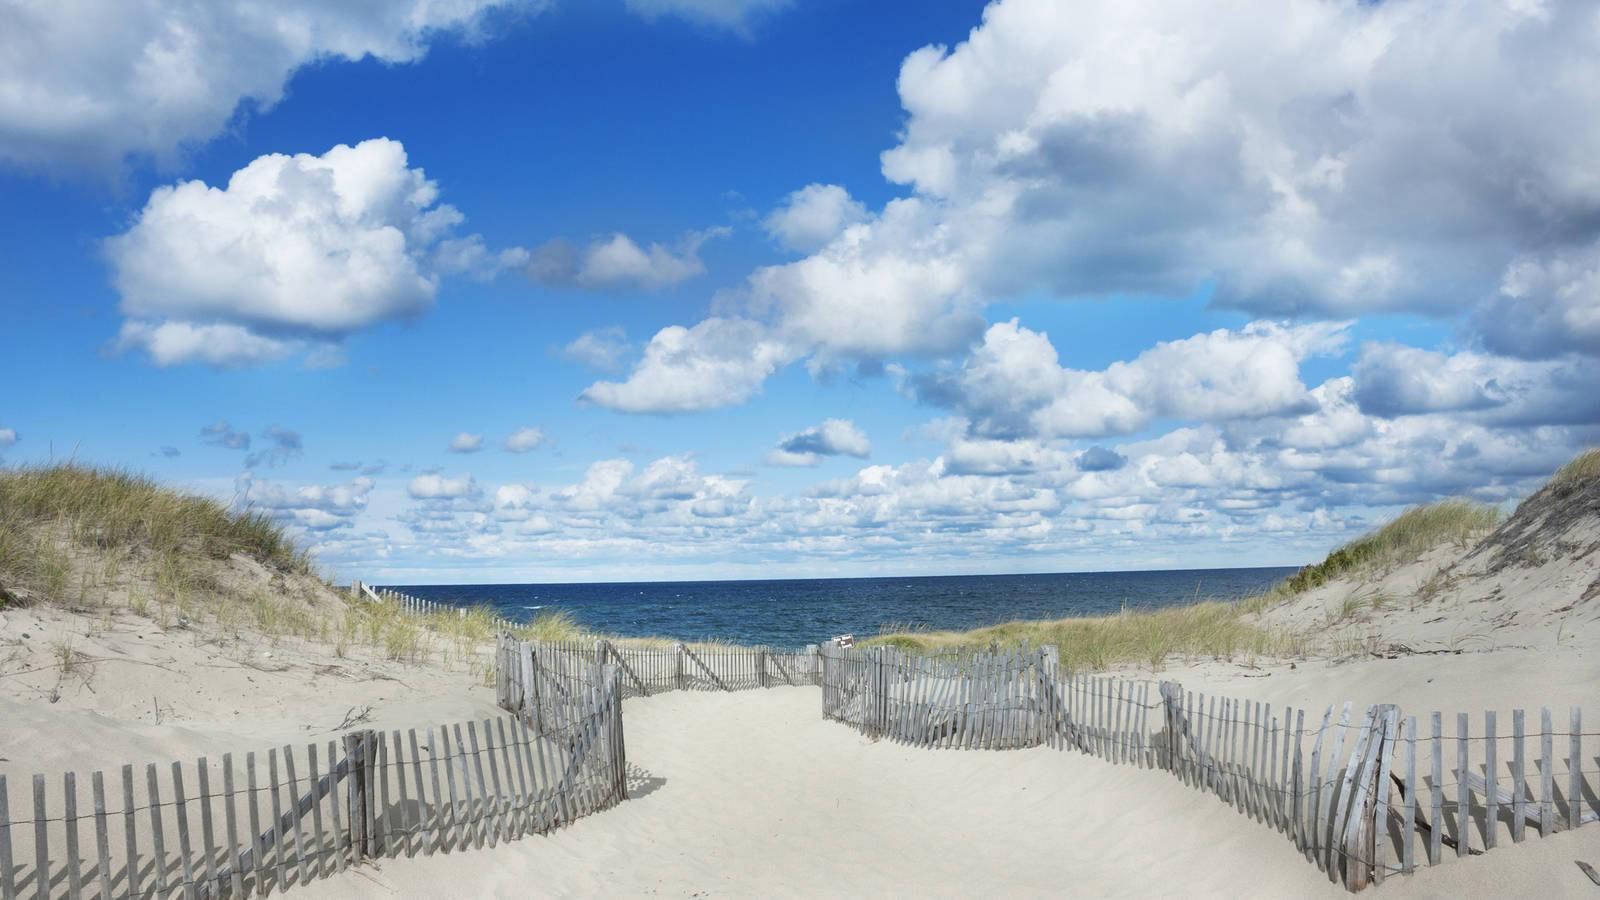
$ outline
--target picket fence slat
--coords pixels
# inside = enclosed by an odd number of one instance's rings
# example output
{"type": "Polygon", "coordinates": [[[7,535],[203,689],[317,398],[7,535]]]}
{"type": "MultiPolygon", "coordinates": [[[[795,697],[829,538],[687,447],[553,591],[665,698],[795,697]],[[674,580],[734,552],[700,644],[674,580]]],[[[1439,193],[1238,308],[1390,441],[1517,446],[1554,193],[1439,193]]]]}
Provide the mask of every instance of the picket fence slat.
{"type": "MultiPolygon", "coordinates": [[[[1485,712],[1485,770],[1486,786],[1484,803],[1485,811],[1484,845],[1486,850],[1495,848],[1497,843],[1498,791],[1497,724],[1496,711],[1490,710],[1485,712]]],[[[1465,778],[1464,770],[1461,777],[1465,778]]]]}
{"type": "MultiPolygon", "coordinates": [[[[225,828],[227,840],[226,858],[231,862],[238,860],[239,852],[237,814],[235,806],[236,797],[232,753],[224,753],[222,757],[222,766],[225,828]]],[[[230,866],[230,883],[233,897],[240,897],[244,896],[243,875],[235,864],[230,866]]]]}
{"type": "MultiPolygon", "coordinates": [[[[321,782],[316,743],[307,744],[307,765],[308,781],[313,795],[311,809],[313,825],[312,830],[314,857],[310,862],[317,878],[325,877],[326,872],[326,863],[324,858],[325,838],[323,825],[321,797],[317,793],[321,782]]],[[[330,773],[332,769],[330,756],[330,773]]]]}
{"type": "Polygon", "coordinates": [[[217,890],[218,886],[216,867],[216,852],[211,802],[211,795],[207,760],[202,756],[197,763],[197,773],[200,801],[202,842],[205,854],[204,867],[206,878],[206,887],[208,891],[217,890]]]}
{"type": "Polygon", "coordinates": [[[63,775],[64,813],[63,823],[65,827],[67,860],[66,873],[68,896],[73,900],[81,900],[81,880],[79,835],[77,811],[76,773],[68,772],[63,775]]]}
{"type": "Polygon", "coordinates": [[[1513,785],[1512,838],[1514,843],[1521,843],[1525,837],[1525,749],[1524,745],[1525,717],[1524,709],[1513,709],[1513,749],[1512,772],[1513,785]]]}
{"type": "Polygon", "coordinates": [[[192,848],[189,832],[187,805],[183,781],[181,763],[176,761],[171,764],[173,787],[173,796],[174,810],[176,814],[180,853],[180,861],[183,877],[182,885],[185,896],[192,899],[196,896],[196,885],[193,865],[192,848]]]}
{"type": "MultiPolygon", "coordinates": [[[[141,884],[136,826],[137,819],[134,801],[133,778],[133,769],[131,764],[124,764],[121,770],[121,780],[123,791],[123,824],[127,857],[125,877],[129,896],[139,896],[141,892],[141,884]]],[[[3,791],[0,791],[0,809],[4,806],[3,791]]]]}
{"type": "Polygon", "coordinates": [[[1552,716],[1550,708],[1545,706],[1541,709],[1540,820],[1540,837],[1547,836],[1553,831],[1554,823],[1553,788],[1554,778],[1554,763],[1552,725],[1552,716]]]}

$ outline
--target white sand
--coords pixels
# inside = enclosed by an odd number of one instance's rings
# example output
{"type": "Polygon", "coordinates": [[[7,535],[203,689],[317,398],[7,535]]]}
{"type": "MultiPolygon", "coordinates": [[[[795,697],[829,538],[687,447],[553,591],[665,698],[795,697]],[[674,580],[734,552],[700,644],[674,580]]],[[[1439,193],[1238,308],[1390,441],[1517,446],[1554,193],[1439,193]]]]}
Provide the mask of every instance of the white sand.
{"type": "Polygon", "coordinates": [[[246,631],[219,638],[211,628],[161,630],[152,620],[126,612],[86,615],[48,607],[0,609],[0,772],[14,779],[64,771],[118,770],[123,765],[195,758],[324,740],[336,734],[347,713],[369,711],[364,727],[390,729],[459,722],[496,714],[493,692],[465,672],[435,665],[412,665],[376,658],[365,648],[353,648],[349,658],[338,658],[330,646],[291,639],[273,642],[246,631]],[[56,648],[69,643],[75,658],[70,673],[60,670],[56,648]]]}
{"type": "MultiPolygon", "coordinates": [[[[820,693],[812,687],[726,694],[675,692],[624,704],[634,799],[545,837],[534,836],[496,849],[425,858],[386,860],[358,874],[310,885],[306,897],[745,896],[1177,896],[1348,897],[1301,857],[1283,836],[1162,772],[1115,765],[1069,751],[962,752],[919,750],[865,739],[845,726],[820,719],[820,693]]],[[[1586,829],[1387,881],[1381,896],[1592,895],[1595,890],[1571,862],[1575,855],[1600,864],[1600,826],[1586,829]]]]}

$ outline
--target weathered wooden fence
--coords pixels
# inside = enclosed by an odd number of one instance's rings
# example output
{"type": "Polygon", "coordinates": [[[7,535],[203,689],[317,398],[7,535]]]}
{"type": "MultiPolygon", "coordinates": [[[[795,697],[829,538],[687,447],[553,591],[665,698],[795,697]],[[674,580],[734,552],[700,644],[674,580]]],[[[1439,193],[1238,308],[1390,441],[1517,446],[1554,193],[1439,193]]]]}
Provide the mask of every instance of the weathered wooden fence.
{"type": "Polygon", "coordinates": [[[1306,711],[1184,690],[1180,684],[1060,672],[1054,648],[949,657],[911,657],[888,647],[846,649],[824,646],[820,654],[823,714],[873,736],[922,747],[992,749],[1044,746],[1090,753],[1111,761],[1168,771],[1192,787],[1211,792],[1243,814],[1281,832],[1320,869],[1353,891],[1446,858],[1485,852],[1507,842],[1574,828],[1600,820],[1600,773],[1594,740],[1585,756],[1582,723],[1580,708],[1569,709],[1564,730],[1557,730],[1552,711],[1544,707],[1533,727],[1521,709],[1513,710],[1508,734],[1494,711],[1482,712],[1482,729],[1474,731],[1469,714],[1457,714],[1453,736],[1443,734],[1443,716],[1432,712],[1425,731],[1393,705],[1329,707],[1308,729],[1306,711]]]}
{"type": "MultiPolygon", "coordinates": [[[[468,610],[464,607],[432,601],[405,594],[386,588],[377,588],[356,580],[352,587],[353,592],[359,596],[374,602],[392,604],[408,614],[419,616],[448,615],[453,614],[463,617],[467,615],[468,610]]],[[[500,617],[493,617],[493,625],[497,630],[504,631],[517,627],[517,624],[500,617]]]]}
{"type": "Polygon", "coordinates": [[[244,754],[241,767],[233,754],[165,765],[124,766],[109,779],[97,770],[80,786],[77,773],[32,778],[32,805],[0,775],[0,900],[18,897],[247,897],[308,883],[377,857],[427,855],[484,846],[550,830],[625,799],[627,786],[618,669],[585,662],[539,676],[536,691],[544,698],[538,716],[507,716],[405,732],[353,731],[325,741],[244,754]]]}
{"type": "Polygon", "coordinates": [[[582,661],[599,662],[617,666],[624,696],[646,696],[670,690],[701,690],[728,691],[791,685],[814,685],[819,683],[819,659],[815,645],[800,651],[785,651],[764,647],[677,644],[649,647],[619,646],[609,641],[526,642],[502,634],[497,651],[496,674],[497,696],[503,708],[516,710],[527,709],[532,700],[532,673],[582,661]]]}

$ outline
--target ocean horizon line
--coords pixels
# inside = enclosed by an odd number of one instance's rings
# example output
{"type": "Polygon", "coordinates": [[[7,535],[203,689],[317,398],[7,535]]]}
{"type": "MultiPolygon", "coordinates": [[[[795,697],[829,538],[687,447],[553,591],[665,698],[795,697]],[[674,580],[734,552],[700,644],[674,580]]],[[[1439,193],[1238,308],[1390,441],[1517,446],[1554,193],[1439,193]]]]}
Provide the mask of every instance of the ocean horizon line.
{"type": "Polygon", "coordinates": [[[1257,571],[1273,569],[1298,570],[1302,565],[1224,566],[1037,571],[996,573],[963,573],[785,577],[779,578],[671,578],[657,579],[545,581],[362,581],[372,586],[398,590],[404,588],[466,587],[589,586],[662,585],[679,584],[777,584],[801,582],[851,582],[913,579],[924,580],[942,580],[972,578],[1028,578],[1032,577],[1161,574],[1257,571]]]}

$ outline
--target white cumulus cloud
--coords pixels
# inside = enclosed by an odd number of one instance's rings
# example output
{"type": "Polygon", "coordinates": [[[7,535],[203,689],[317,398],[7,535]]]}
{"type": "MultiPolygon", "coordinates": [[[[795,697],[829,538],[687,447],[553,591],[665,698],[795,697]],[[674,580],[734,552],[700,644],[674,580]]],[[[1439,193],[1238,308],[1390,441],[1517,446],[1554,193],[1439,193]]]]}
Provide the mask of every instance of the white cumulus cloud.
{"type": "Polygon", "coordinates": [[[407,486],[408,493],[413,499],[424,500],[469,498],[476,496],[481,492],[471,475],[453,478],[437,474],[425,474],[412,479],[407,486]]]}
{"type": "Polygon", "coordinates": [[[548,442],[548,437],[540,428],[530,426],[526,426],[516,430],[506,440],[504,446],[507,451],[518,453],[524,453],[535,449],[548,442]]]}
{"type": "Polygon", "coordinates": [[[706,269],[699,255],[700,248],[708,240],[725,237],[732,232],[727,226],[686,233],[673,247],[654,242],[643,248],[627,235],[619,232],[593,241],[581,249],[562,239],[553,240],[531,251],[525,269],[528,276],[545,285],[568,285],[591,289],[609,289],[635,287],[646,290],[658,290],[704,274],[706,269]]]}
{"type": "Polygon", "coordinates": [[[850,197],[846,189],[839,185],[814,183],[790,193],[761,223],[771,237],[790,249],[808,253],[818,250],[840,234],[845,227],[867,221],[868,214],[864,205],[850,197]]]}
{"type": "Polygon", "coordinates": [[[484,441],[483,435],[464,432],[460,432],[452,438],[447,448],[447,452],[458,453],[474,453],[482,449],[484,441]]]}
{"type": "Polygon", "coordinates": [[[276,520],[294,524],[312,531],[325,531],[336,528],[348,528],[366,508],[375,483],[373,479],[362,476],[344,484],[328,485],[313,484],[296,486],[257,480],[247,474],[236,480],[236,505],[245,509],[264,511],[276,520]]]}
{"type": "Polygon", "coordinates": [[[767,457],[768,464],[783,466],[815,466],[823,457],[844,455],[865,459],[871,452],[870,442],[864,432],[850,420],[830,418],[817,425],[783,437],[767,457]]]}
{"type": "Polygon", "coordinates": [[[673,413],[699,411],[742,401],[754,395],[768,376],[795,357],[788,345],[766,333],[760,324],[744,319],[711,318],[689,329],[672,325],[659,331],[644,348],[643,358],[625,382],[599,381],[582,391],[582,400],[623,412],[646,413],[673,413]]]}
{"type": "Polygon", "coordinates": [[[561,355],[597,372],[615,372],[620,370],[624,359],[632,348],[626,339],[624,330],[619,326],[610,326],[584,332],[560,350],[561,355]]]}
{"type": "MultiPolygon", "coordinates": [[[[984,308],[1010,298],[1085,298],[1132,294],[1186,296],[1210,285],[1215,303],[1270,317],[1342,318],[1374,311],[1454,316],[1473,311],[1473,335],[1497,352],[1535,358],[1599,348],[1600,184],[1592,175],[1600,138],[1588,112],[1600,105],[1600,32],[1584,2],[1434,4],[1418,0],[1378,3],[1248,0],[1219,7],[1166,0],[997,0],[960,44],[917,49],[901,65],[897,87],[906,117],[899,141],[880,156],[883,176],[911,192],[845,226],[805,259],[757,269],[719,314],[752,317],[804,355],[820,361],[956,354],[982,332],[984,308]]],[[[719,405],[741,402],[752,390],[725,394],[719,405]]]]}
{"type": "Polygon", "coordinates": [[[1346,325],[1336,324],[1289,326],[1257,321],[1238,331],[1222,329],[1175,341],[1160,342],[1131,361],[1116,362],[1101,371],[1064,368],[1046,334],[1020,326],[1016,319],[994,325],[958,371],[914,379],[915,390],[923,401],[954,408],[971,418],[974,433],[994,437],[1092,437],[1133,433],[1160,419],[1222,421],[1297,414],[1315,407],[1315,400],[1299,377],[1299,363],[1305,358],[1342,349],[1346,325]]]}
{"type": "Polygon", "coordinates": [[[117,342],[120,348],[143,348],[159,366],[194,361],[234,367],[279,358],[300,349],[324,346],[378,322],[414,316],[432,307],[439,280],[431,255],[465,218],[454,207],[438,202],[439,188],[420,168],[411,168],[402,144],[381,137],[352,146],[338,145],[321,156],[269,154],[236,171],[222,188],[195,180],[155,189],[129,230],[104,242],[126,321],[117,342]]]}
{"type": "Polygon", "coordinates": [[[282,98],[289,76],[304,65],[327,60],[358,60],[369,56],[388,63],[410,62],[425,56],[430,38],[445,31],[473,31],[491,9],[539,9],[541,0],[405,0],[380,4],[291,0],[270,3],[195,3],[184,0],[75,0],[68,2],[6,3],[0,14],[0,159],[28,168],[52,171],[90,170],[110,174],[131,154],[171,160],[182,147],[200,144],[221,132],[241,107],[268,110],[282,98]]]}

